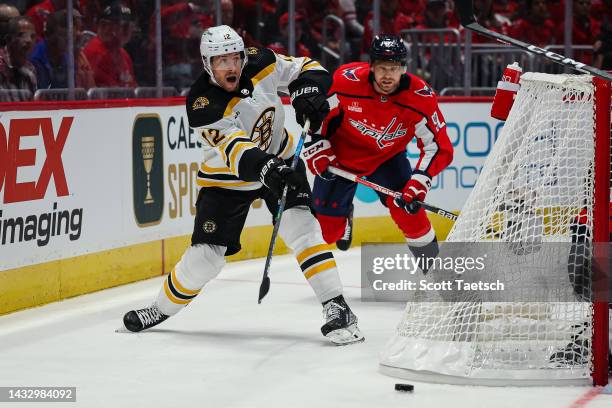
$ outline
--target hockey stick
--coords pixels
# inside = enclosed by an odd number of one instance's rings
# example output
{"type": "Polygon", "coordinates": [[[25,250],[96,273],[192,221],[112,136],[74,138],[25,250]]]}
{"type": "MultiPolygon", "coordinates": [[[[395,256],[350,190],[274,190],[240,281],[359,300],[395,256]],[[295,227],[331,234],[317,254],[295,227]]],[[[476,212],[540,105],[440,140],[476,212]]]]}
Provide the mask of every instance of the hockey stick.
{"type": "Polygon", "coordinates": [[[473,0],[455,0],[455,6],[459,15],[462,25],[466,28],[505,44],[512,45],[548,59],[557,63],[574,69],[584,73],[588,73],[606,80],[612,81],[612,75],[606,72],[591,66],[576,61],[572,59],[538,47],[493,31],[484,27],[477,22],[473,13],[473,0]]]}
{"type": "MultiPolygon", "coordinates": [[[[288,190],[289,186],[285,185],[283,191],[277,211],[272,234],[266,259],[264,271],[261,284],[260,285],[258,304],[261,304],[262,299],[266,296],[269,291],[270,285],[269,271],[276,240],[278,234],[283,211],[286,204],[288,190]]],[[[299,139],[291,165],[291,169],[295,169],[299,160],[302,148],[310,127],[310,121],[306,118],[302,132],[299,139]]]]}
{"type": "MultiPolygon", "coordinates": [[[[367,180],[366,179],[341,169],[331,166],[329,166],[327,170],[331,173],[351,181],[361,184],[381,193],[390,196],[397,198],[401,198],[402,194],[367,180]]],[[[427,203],[418,201],[418,204],[426,210],[439,215],[453,221],[457,221],[457,215],[427,203]]]]}

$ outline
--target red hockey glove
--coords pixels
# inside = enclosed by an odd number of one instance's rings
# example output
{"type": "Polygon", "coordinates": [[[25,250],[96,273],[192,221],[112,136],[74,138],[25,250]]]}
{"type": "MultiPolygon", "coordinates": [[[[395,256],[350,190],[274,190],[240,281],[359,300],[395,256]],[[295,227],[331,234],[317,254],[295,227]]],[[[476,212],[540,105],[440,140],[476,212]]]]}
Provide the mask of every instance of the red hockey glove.
{"type": "Polygon", "coordinates": [[[321,176],[325,178],[329,178],[329,174],[326,174],[327,169],[330,165],[337,166],[337,161],[329,140],[325,139],[318,135],[313,135],[311,141],[305,144],[304,150],[302,154],[307,164],[310,171],[315,175],[321,176]]]}
{"type": "Polygon", "coordinates": [[[421,173],[417,173],[412,175],[411,179],[410,179],[402,190],[402,197],[395,200],[395,204],[399,207],[403,208],[410,213],[415,214],[420,208],[417,202],[423,202],[431,186],[431,178],[425,174],[421,173]]]}

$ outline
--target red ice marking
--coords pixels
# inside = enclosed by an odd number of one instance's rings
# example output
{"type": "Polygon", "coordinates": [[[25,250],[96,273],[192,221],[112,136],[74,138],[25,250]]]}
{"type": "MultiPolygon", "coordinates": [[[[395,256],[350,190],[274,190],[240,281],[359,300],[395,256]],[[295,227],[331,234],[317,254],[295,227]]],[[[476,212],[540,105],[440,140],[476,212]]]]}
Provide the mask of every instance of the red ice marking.
{"type": "Polygon", "coordinates": [[[595,387],[590,389],[581,396],[570,405],[570,408],[582,408],[586,407],[588,403],[598,396],[601,392],[603,390],[599,387],[595,387]]]}

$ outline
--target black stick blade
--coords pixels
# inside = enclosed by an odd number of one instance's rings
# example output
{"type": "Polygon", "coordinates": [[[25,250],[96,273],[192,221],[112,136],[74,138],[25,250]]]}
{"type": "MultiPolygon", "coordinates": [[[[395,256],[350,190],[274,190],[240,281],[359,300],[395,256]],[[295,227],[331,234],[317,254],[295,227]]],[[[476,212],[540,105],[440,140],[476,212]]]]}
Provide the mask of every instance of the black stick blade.
{"type": "Polygon", "coordinates": [[[455,0],[455,7],[460,19],[462,26],[466,26],[476,21],[474,14],[473,4],[473,0],[455,0]]]}
{"type": "Polygon", "coordinates": [[[270,278],[266,275],[262,280],[260,287],[259,293],[258,304],[261,304],[262,299],[266,296],[269,291],[270,287],[270,278]]]}

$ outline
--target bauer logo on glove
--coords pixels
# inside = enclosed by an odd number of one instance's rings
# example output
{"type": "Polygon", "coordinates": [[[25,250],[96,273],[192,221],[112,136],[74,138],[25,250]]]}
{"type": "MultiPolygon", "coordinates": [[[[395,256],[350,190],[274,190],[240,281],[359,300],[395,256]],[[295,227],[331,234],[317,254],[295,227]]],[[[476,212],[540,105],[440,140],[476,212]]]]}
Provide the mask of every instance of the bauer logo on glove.
{"type": "Polygon", "coordinates": [[[324,93],[319,86],[308,80],[302,80],[298,79],[289,85],[291,103],[295,110],[297,123],[304,127],[305,119],[309,119],[311,124],[310,129],[314,131],[318,130],[330,110],[329,104],[324,93]]]}
{"type": "Polygon", "coordinates": [[[300,96],[315,93],[321,94],[321,91],[320,91],[318,86],[308,86],[306,87],[300,88],[293,92],[290,96],[290,100],[293,104],[294,99],[300,96]]]}

